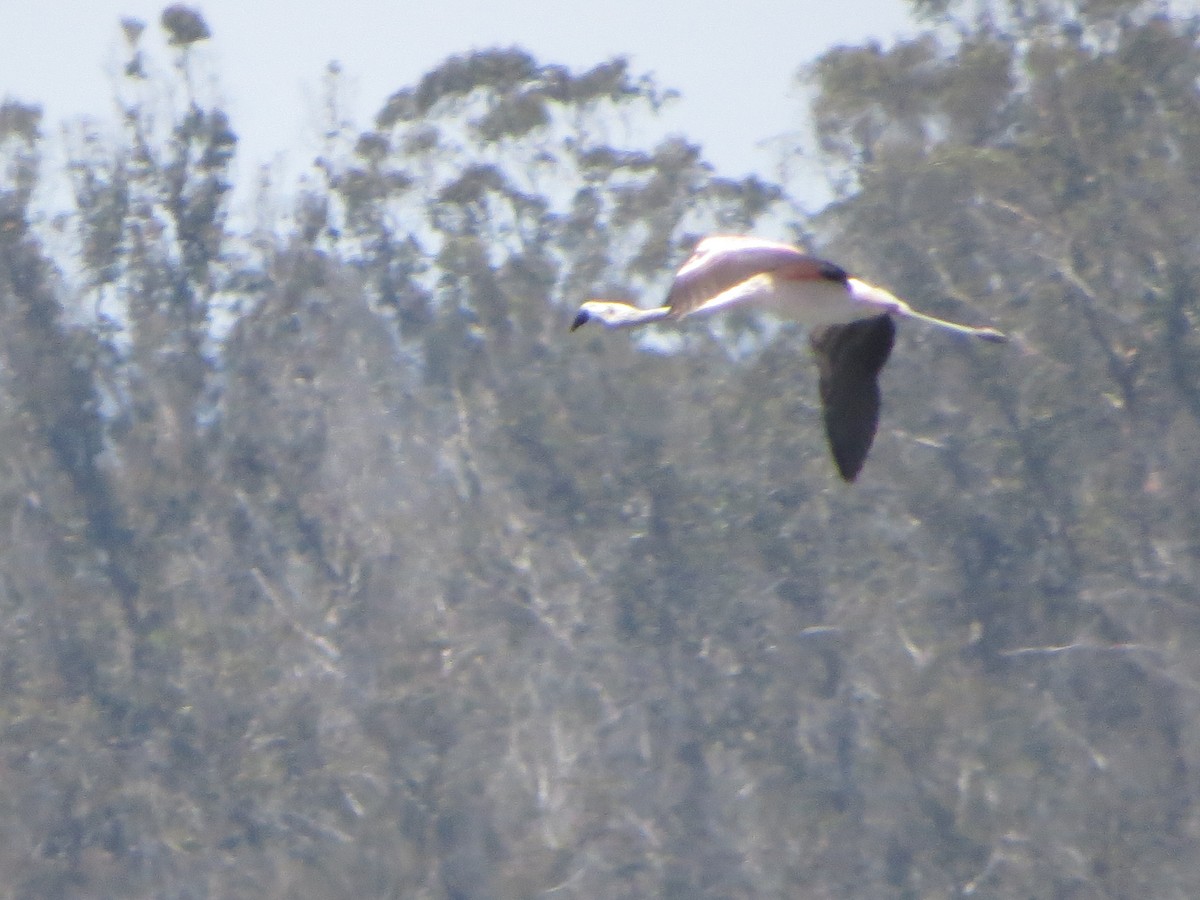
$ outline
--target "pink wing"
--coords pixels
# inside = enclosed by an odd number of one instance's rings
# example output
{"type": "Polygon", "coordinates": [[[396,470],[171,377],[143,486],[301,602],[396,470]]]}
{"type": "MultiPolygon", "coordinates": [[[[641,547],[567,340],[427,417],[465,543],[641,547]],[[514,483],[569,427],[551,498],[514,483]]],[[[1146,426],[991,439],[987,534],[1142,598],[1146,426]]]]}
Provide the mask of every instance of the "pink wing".
{"type": "Polygon", "coordinates": [[[692,313],[732,288],[756,276],[769,273],[778,278],[805,280],[822,280],[845,281],[847,274],[838,266],[810,256],[790,245],[744,236],[714,236],[703,239],[678,272],[668,294],[666,302],[674,319],[692,313]]]}

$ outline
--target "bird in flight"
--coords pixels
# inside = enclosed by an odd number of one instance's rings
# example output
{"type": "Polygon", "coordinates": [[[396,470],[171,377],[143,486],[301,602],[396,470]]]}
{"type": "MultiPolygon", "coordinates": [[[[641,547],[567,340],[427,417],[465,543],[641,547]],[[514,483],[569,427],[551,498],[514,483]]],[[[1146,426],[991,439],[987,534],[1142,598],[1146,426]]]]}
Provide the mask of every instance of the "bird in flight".
{"type": "Polygon", "coordinates": [[[837,265],[809,255],[793,246],[745,236],[713,236],[703,239],[677,273],[662,307],[646,308],[615,300],[591,300],[584,302],[572,324],[572,331],[593,320],[615,329],[708,314],[740,306],[761,308],[810,328],[810,345],[816,357],[825,430],[841,478],[852,483],[864,464],[877,430],[881,400],[877,379],[892,350],[896,318],[917,320],[960,334],[992,342],[1006,342],[1007,336],[992,328],[976,328],[936,318],[917,311],[891,293],[852,276],[837,265]]]}

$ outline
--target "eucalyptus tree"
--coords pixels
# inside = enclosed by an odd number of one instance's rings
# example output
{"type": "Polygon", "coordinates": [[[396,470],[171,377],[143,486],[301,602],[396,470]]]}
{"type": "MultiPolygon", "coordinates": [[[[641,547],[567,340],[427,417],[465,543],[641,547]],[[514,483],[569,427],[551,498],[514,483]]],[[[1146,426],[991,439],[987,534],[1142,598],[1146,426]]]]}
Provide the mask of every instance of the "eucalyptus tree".
{"type": "Polygon", "coordinates": [[[0,108],[0,258],[2,494],[13,537],[3,553],[3,721],[10,771],[0,790],[8,827],[1,867],[25,893],[240,894],[459,896],[740,896],[1178,893],[1195,884],[1190,786],[1196,677],[1186,648],[1194,586],[1195,289],[1196,25],[1135,4],[924,6],[925,31],[894,46],[832,50],[813,67],[817,145],[838,197],[816,220],[787,226],[784,189],[754,178],[723,179],[685,137],[661,134],[655,112],[673,97],[619,58],[578,73],[509,48],[454,56],[388,99],[365,131],[346,121],[332,64],[322,148],[295,206],[280,217],[264,193],[253,228],[230,218],[236,131],[206,89],[208,24],[184,5],[166,9],[167,68],[142,47],[143,23],[127,19],[117,141],[91,125],[68,131],[70,210],[50,219],[37,213],[46,145],[38,109],[12,101],[0,108]],[[703,233],[754,232],[776,239],[820,237],[823,251],[934,313],[1003,327],[1017,338],[1000,356],[935,334],[901,334],[940,352],[898,355],[883,379],[889,409],[870,468],[851,490],[830,477],[807,342],[753,315],[641,337],[568,334],[572,313],[590,295],[659,303],[671,273],[703,233]]]}
{"type": "Polygon", "coordinates": [[[255,372],[255,381],[233,377],[226,401],[226,438],[254,451],[255,491],[296,494],[329,554],[330,614],[346,622],[336,638],[340,667],[379,689],[350,705],[362,730],[398,773],[377,815],[407,825],[401,836],[420,865],[387,869],[409,886],[440,880],[450,892],[525,895],[573,876],[584,890],[658,892],[664,883],[717,886],[742,881],[728,837],[710,832],[704,807],[711,802],[699,758],[649,792],[642,744],[669,761],[695,743],[691,721],[700,719],[689,655],[703,634],[693,600],[714,608],[729,595],[716,546],[728,541],[720,518],[702,509],[702,473],[672,466],[698,422],[689,401],[689,377],[719,382],[720,345],[700,334],[700,360],[663,352],[662,346],[570,343],[566,328],[579,297],[600,289],[632,296],[665,288],[663,277],[703,232],[746,229],[780,197],[773,185],[717,178],[695,147],[678,136],[642,141],[666,95],[619,59],[581,73],[539,64],[520,50],[496,50],[451,59],[387,101],[369,132],[332,134],[319,163],[324,182],[302,200],[300,238],[276,261],[277,289],[233,328],[227,357],[230,374],[255,372]],[[660,814],[668,816],[664,848],[634,831],[660,814]],[[663,811],[680,789],[688,799],[688,814],[663,811]],[[643,694],[661,695],[662,717],[648,715],[643,694]],[[631,753],[640,760],[633,772],[611,778],[631,753]]]}
{"type": "Polygon", "coordinates": [[[944,345],[947,379],[897,365],[888,392],[913,425],[891,441],[893,500],[909,524],[903,545],[880,552],[876,588],[866,597],[840,581],[844,617],[881,596],[901,605],[903,629],[880,635],[847,662],[860,686],[886,702],[859,718],[862,745],[883,744],[870,759],[894,761],[863,789],[876,798],[886,782],[911,781],[906,802],[871,805],[856,835],[891,860],[889,879],[927,896],[964,888],[999,896],[1059,890],[1107,895],[1188,893],[1200,878],[1193,864],[1194,794],[1185,775],[1196,760],[1190,726],[1197,704],[1194,655],[1185,650],[1194,634],[1196,486],[1190,448],[1196,438],[1198,247],[1199,23],[1150,3],[919,3],[928,28],[888,49],[873,45],[830,51],[812,67],[817,146],[839,195],[813,226],[864,273],[894,272],[897,293],[965,316],[977,309],[1015,335],[1016,352],[1001,366],[964,346],[944,345]],[[911,657],[908,668],[873,666],[888,652],[911,657]]]}

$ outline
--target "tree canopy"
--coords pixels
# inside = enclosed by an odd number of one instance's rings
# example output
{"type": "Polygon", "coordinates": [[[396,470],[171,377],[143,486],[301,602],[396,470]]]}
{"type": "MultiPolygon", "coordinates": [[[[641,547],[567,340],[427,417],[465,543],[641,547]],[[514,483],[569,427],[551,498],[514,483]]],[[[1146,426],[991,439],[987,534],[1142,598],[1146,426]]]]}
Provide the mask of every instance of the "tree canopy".
{"type": "Polygon", "coordinates": [[[1200,22],[1136,1],[920,3],[920,32],[893,45],[834,48],[800,73],[814,91],[811,141],[836,197],[813,217],[802,217],[788,184],[722,177],[686,137],[639,141],[672,93],[619,57],[577,72],[508,47],[455,56],[389,98],[366,129],[338,119],[339,67],[327,71],[331,120],[314,176],[280,208],[265,194],[251,224],[231,210],[238,123],[195,91],[193,44],[214,38],[200,12],[174,4],[160,18],[176,65],[148,77],[140,21],[121,22],[128,53],[118,139],[85,124],[68,128],[66,171],[55,172],[39,107],[9,98],[0,108],[0,499],[9,538],[0,545],[0,870],[13,897],[1036,897],[1192,896],[1200,885],[1199,761],[1200,433],[1200,22]],[[932,313],[999,325],[1015,338],[999,351],[905,324],[884,379],[883,427],[863,478],[847,489],[826,460],[813,363],[802,335],[749,314],[637,336],[566,331],[576,304],[588,295],[654,297],[701,234],[751,231],[808,244],[932,313]],[[69,210],[47,214],[38,198],[53,178],[70,186],[69,210]]]}

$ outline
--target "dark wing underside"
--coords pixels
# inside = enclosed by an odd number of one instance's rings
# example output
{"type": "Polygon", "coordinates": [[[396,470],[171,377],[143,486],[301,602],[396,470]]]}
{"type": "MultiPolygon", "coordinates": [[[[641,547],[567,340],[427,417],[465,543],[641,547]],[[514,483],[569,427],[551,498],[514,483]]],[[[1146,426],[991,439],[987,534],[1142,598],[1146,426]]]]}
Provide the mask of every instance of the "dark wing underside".
{"type": "Polygon", "coordinates": [[[848,482],[853,481],[861,470],[873,442],[878,423],[881,403],[878,377],[892,350],[896,327],[890,316],[885,314],[874,318],[814,330],[809,338],[819,366],[819,386],[828,441],[841,477],[848,482]]]}

